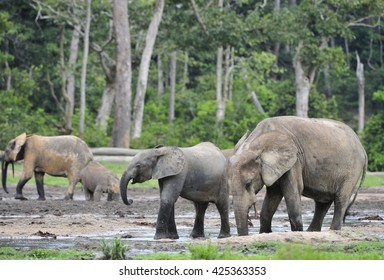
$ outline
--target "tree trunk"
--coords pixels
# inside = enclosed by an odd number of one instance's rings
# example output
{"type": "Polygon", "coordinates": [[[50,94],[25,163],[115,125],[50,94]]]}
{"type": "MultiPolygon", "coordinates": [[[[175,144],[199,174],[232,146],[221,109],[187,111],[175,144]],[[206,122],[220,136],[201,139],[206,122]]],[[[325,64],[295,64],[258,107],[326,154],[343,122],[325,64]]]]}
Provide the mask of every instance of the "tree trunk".
{"type": "Polygon", "coordinates": [[[116,63],[115,96],[115,103],[114,122],[112,132],[111,145],[114,147],[119,147],[128,148],[130,141],[130,125],[131,103],[131,81],[132,77],[131,60],[131,46],[129,26],[128,8],[128,4],[127,0],[113,0],[113,17],[116,45],[116,63]]]}
{"type": "Polygon", "coordinates": [[[185,92],[187,86],[188,80],[189,82],[188,73],[189,69],[188,71],[189,57],[189,53],[187,52],[185,52],[184,59],[184,68],[183,72],[182,87],[182,92],[185,92]]]}
{"type": "Polygon", "coordinates": [[[325,92],[327,99],[331,99],[332,97],[331,79],[330,77],[329,70],[329,64],[327,61],[324,66],[323,72],[324,76],[325,90],[325,92]]]}
{"type": "Polygon", "coordinates": [[[361,131],[364,129],[365,115],[365,87],[364,68],[364,64],[361,63],[358,53],[356,52],[357,65],[356,70],[356,74],[358,86],[358,104],[359,108],[358,121],[358,130],[361,131]]]}
{"type": "Polygon", "coordinates": [[[110,116],[115,96],[115,81],[109,81],[107,78],[107,82],[105,87],[104,90],[102,98],[102,102],[99,109],[98,114],[96,118],[96,124],[102,131],[106,131],[107,129],[108,123],[108,119],[110,116]]]}
{"type": "Polygon", "coordinates": [[[173,51],[171,55],[170,75],[170,91],[169,104],[169,108],[168,119],[170,124],[172,124],[174,120],[175,116],[175,105],[176,85],[176,77],[177,57],[177,52],[173,51]]]}
{"type": "Polygon", "coordinates": [[[145,96],[147,84],[150,62],[158,30],[162,16],[164,7],[164,0],[156,0],[154,15],[151,22],[146,36],[146,40],[144,49],[142,54],[139,71],[135,100],[134,104],[133,121],[133,125],[132,138],[140,138],[141,134],[144,109],[145,96]]]}
{"type": "Polygon", "coordinates": [[[301,41],[296,49],[296,52],[293,59],[293,65],[295,72],[296,94],[296,115],[302,117],[308,117],[309,101],[309,96],[310,88],[314,78],[314,69],[309,69],[307,75],[304,71],[300,56],[302,46],[303,46],[301,41]]]}
{"type": "Polygon", "coordinates": [[[75,90],[75,80],[76,64],[78,55],[79,41],[79,33],[75,27],[73,30],[71,42],[70,47],[70,54],[68,63],[67,78],[67,88],[66,90],[67,94],[67,98],[65,106],[65,130],[66,134],[71,134],[73,130],[72,125],[72,119],[74,110],[75,90]]]}
{"type": "Polygon", "coordinates": [[[222,80],[223,71],[222,67],[223,61],[223,48],[219,47],[217,51],[217,55],[216,74],[216,99],[217,105],[216,118],[216,122],[221,124],[224,120],[225,114],[225,100],[222,93],[223,89],[222,80]]]}
{"type": "Polygon", "coordinates": [[[80,110],[79,133],[79,138],[83,138],[84,134],[85,124],[85,120],[86,98],[86,75],[88,58],[89,48],[89,35],[90,31],[91,11],[91,0],[87,0],[86,3],[86,20],[84,36],[84,46],[82,66],[81,79],[81,83],[80,110]]]}
{"type": "Polygon", "coordinates": [[[163,95],[164,93],[164,81],[163,74],[162,63],[162,59],[160,54],[158,54],[157,59],[158,77],[158,95],[163,95]]]}
{"type": "MultiPolygon", "coordinates": [[[[225,116],[225,99],[223,96],[223,84],[222,80],[223,74],[223,47],[219,47],[217,51],[217,55],[216,74],[216,101],[217,105],[216,116],[216,122],[217,124],[221,124],[224,120],[225,116]]],[[[223,8],[223,0],[219,0],[218,5],[220,12],[223,8]]]]}

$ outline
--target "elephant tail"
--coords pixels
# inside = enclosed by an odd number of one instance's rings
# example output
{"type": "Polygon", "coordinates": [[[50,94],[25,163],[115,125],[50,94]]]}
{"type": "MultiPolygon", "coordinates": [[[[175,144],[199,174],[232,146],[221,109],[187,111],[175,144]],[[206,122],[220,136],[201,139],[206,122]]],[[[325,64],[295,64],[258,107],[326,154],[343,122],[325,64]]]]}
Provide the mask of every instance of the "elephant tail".
{"type": "Polygon", "coordinates": [[[350,202],[345,212],[343,219],[343,223],[345,223],[346,216],[348,215],[349,210],[354,203],[357,196],[359,192],[363,185],[367,171],[368,165],[368,159],[366,153],[365,155],[365,163],[363,168],[359,185],[354,194],[353,198],[350,202]]]}

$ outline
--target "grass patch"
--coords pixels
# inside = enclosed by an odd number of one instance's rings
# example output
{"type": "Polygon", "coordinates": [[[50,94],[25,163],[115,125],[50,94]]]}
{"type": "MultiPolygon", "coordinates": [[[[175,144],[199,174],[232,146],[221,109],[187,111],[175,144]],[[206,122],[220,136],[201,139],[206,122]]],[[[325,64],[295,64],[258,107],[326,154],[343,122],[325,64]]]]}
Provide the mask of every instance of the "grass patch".
{"type": "Polygon", "coordinates": [[[125,245],[123,240],[116,238],[109,242],[104,241],[106,240],[102,240],[100,243],[100,247],[102,252],[107,260],[126,260],[125,253],[129,250],[129,246],[125,245]]]}
{"type": "Polygon", "coordinates": [[[249,244],[235,250],[229,247],[221,250],[218,245],[209,243],[192,245],[188,246],[189,251],[179,254],[152,254],[139,256],[137,259],[148,260],[384,260],[384,241],[376,241],[374,242],[358,242],[351,244],[345,244],[337,245],[333,244],[319,245],[318,246],[306,244],[269,242],[265,242],[249,244]]]}
{"type": "Polygon", "coordinates": [[[372,175],[366,175],[363,185],[363,187],[371,187],[384,186],[384,176],[372,175]]]}
{"type": "MultiPolygon", "coordinates": [[[[23,164],[19,162],[14,164],[15,172],[13,177],[12,174],[12,167],[10,164],[8,167],[7,182],[7,186],[12,185],[16,185],[20,178],[23,168],[23,164]]],[[[45,174],[44,179],[44,185],[49,186],[57,186],[66,187],[68,186],[68,182],[67,178],[63,177],[56,177],[45,174]]],[[[103,165],[110,170],[119,177],[120,179],[127,166],[127,163],[103,162],[99,162],[103,165]]],[[[129,188],[157,188],[158,184],[157,180],[150,180],[140,184],[129,184],[129,188]]],[[[30,184],[35,185],[35,180],[33,176],[27,183],[30,184]]],[[[78,183],[76,187],[80,188],[82,184],[78,183]]]]}
{"type": "MultiPolygon", "coordinates": [[[[108,162],[102,161],[100,163],[110,170],[120,178],[125,170],[128,164],[120,162],[108,162]]],[[[365,188],[369,187],[384,186],[384,176],[373,175],[369,174],[371,175],[366,175],[363,186],[365,188]]],[[[21,163],[15,163],[15,175],[13,178],[12,173],[11,166],[8,167],[7,185],[16,185],[20,177],[23,167],[21,163]]],[[[55,177],[46,175],[44,179],[44,184],[46,185],[67,187],[68,183],[68,179],[61,177],[55,177]]],[[[157,188],[158,186],[157,180],[150,180],[144,183],[130,184],[129,187],[136,188],[157,188]]],[[[31,184],[35,184],[34,176],[28,183],[31,184]]],[[[77,188],[81,186],[81,184],[77,184],[77,188]]]]}
{"type": "Polygon", "coordinates": [[[75,260],[94,259],[95,255],[94,252],[83,251],[65,250],[43,249],[22,250],[18,250],[10,247],[0,247],[0,260],[75,260]]]}

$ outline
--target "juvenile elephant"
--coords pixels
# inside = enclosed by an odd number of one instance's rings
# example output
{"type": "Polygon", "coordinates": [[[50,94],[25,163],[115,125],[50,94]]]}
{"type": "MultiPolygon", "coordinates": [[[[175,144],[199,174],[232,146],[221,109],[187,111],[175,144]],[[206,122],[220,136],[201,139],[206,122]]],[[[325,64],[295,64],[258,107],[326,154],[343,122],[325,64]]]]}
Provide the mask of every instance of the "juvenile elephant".
{"type": "Polygon", "coordinates": [[[11,163],[13,168],[13,163],[20,160],[24,160],[22,173],[16,188],[16,199],[26,200],[22,193],[22,190],[27,181],[35,175],[37,191],[39,196],[37,200],[45,200],[44,181],[43,181],[45,173],[54,176],[67,177],[69,182],[68,189],[65,199],[72,199],[75,185],[79,180],[79,173],[93,158],[92,153],[85,142],[74,136],[57,136],[51,137],[36,135],[27,135],[24,133],[9,141],[5,150],[2,162],[2,183],[4,191],[8,193],[6,186],[7,170],[8,164],[11,163]]]}
{"type": "Polygon", "coordinates": [[[221,226],[219,238],[230,237],[230,231],[228,213],[228,191],[225,178],[226,160],[224,156],[214,144],[208,142],[204,142],[192,147],[187,148],[169,147],[160,147],[141,152],[134,157],[123,174],[120,183],[120,190],[122,198],[125,204],[131,204],[132,200],[127,201],[127,186],[130,180],[134,183],[139,183],[144,182],[150,179],[158,179],[160,190],[160,207],[157,220],[155,239],[161,239],[166,238],[175,239],[179,238],[175,222],[174,205],[179,196],[194,202],[196,214],[194,226],[191,235],[193,238],[204,237],[204,218],[209,202],[215,203],[221,218],[221,226]]]}
{"type": "Polygon", "coordinates": [[[325,216],[332,203],[334,203],[334,213],[331,225],[331,230],[339,230],[347,208],[353,193],[357,194],[356,185],[361,174],[360,188],[364,180],[367,166],[367,155],[357,136],[351,128],[340,122],[323,119],[312,119],[288,116],[267,119],[259,123],[250,135],[238,143],[235,153],[229,160],[227,172],[229,184],[233,192],[235,218],[239,235],[248,235],[247,216],[248,207],[255,201],[255,194],[266,184],[266,193],[260,215],[260,233],[266,233],[271,232],[271,224],[272,218],[280,202],[284,196],[286,204],[292,231],[302,231],[303,227],[301,211],[301,195],[311,198],[315,200],[315,211],[313,219],[307,231],[320,231],[325,216]]]}
{"type": "Polygon", "coordinates": [[[120,198],[119,179],[115,174],[99,163],[95,161],[91,161],[89,164],[80,171],[79,176],[80,181],[82,184],[86,199],[87,200],[95,201],[99,202],[101,198],[102,193],[108,193],[107,201],[117,200],[120,198]]]}

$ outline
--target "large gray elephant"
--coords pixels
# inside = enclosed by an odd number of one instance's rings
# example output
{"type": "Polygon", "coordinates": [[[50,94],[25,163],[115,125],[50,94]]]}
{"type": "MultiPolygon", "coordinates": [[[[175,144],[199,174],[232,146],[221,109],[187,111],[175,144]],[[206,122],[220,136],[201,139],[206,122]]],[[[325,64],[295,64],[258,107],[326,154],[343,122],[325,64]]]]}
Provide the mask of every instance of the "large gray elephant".
{"type": "Polygon", "coordinates": [[[225,177],[226,163],[226,159],[217,147],[213,143],[205,142],[192,147],[187,148],[169,147],[160,147],[144,151],[139,153],[132,159],[122,176],[120,183],[120,190],[122,198],[125,204],[129,205],[133,201],[127,199],[127,186],[130,180],[134,183],[139,183],[144,182],[150,179],[157,179],[160,187],[160,207],[157,220],[155,239],[161,239],[166,238],[175,239],[179,238],[175,222],[175,203],[179,196],[194,202],[196,213],[195,222],[191,235],[193,238],[204,237],[204,220],[205,212],[210,202],[215,203],[221,218],[221,226],[219,238],[230,236],[230,231],[228,213],[228,191],[225,177]]]}
{"type": "Polygon", "coordinates": [[[56,136],[50,137],[33,134],[27,136],[25,132],[10,141],[5,149],[2,164],[2,183],[4,191],[8,193],[6,186],[7,172],[8,163],[11,163],[13,168],[13,163],[20,160],[24,160],[23,165],[23,170],[19,181],[16,188],[16,199],[26,200],[22,193],[23,186],[35,175],[37,191],[39,196],[37,200],[45,200],[44,183],[44,177],[45,173],[54,176],[67,177],[69,182],[68,189],[65,199],[73,199],[74,189],[77,182],[79,182],[79,173],[89,162],[93,160],[93,156],[91,151],[85,142],[74,136],[56,136]]]}
{"type": "Polygon", "coordinates": [[[119,179],[114,173],[98,162],[92,161],[80,171],[79,176],[80,181],[82,184],[85,195],[86,201],[93,201],[100,202],[102,193],[107,193],[107,201],[118,200],[120,199],[119,179]]]}
{"type": "Polygon", "coordinates": [[[330,229],[339,230],[353,194],[357,194],[357,183],[361,175],[360,188],[363,182],[367,167],[367,155],[356,134],[351,128],[340,122],[323,119],[312,119],[289,116],[267,118],[258,124],[252,132],[238,143],[235,153],[229,160],[227,172],[228,180],[234,199],[234,209],[238,235],[248,235],[247,216],[248,208],[255,200],[255,195],[266,184],[266,193],[260,215],[260,233],[270,233],[272,218],[279,204],[284,196],[286,204],[292,231],[302,231],[303,227],[301,211],[301,195],[311,198],[315,200],[315,211],[313,219],[307,231],[320,231],[325,216],[332,203],[334,203],[334,214],[330,229]]]}

